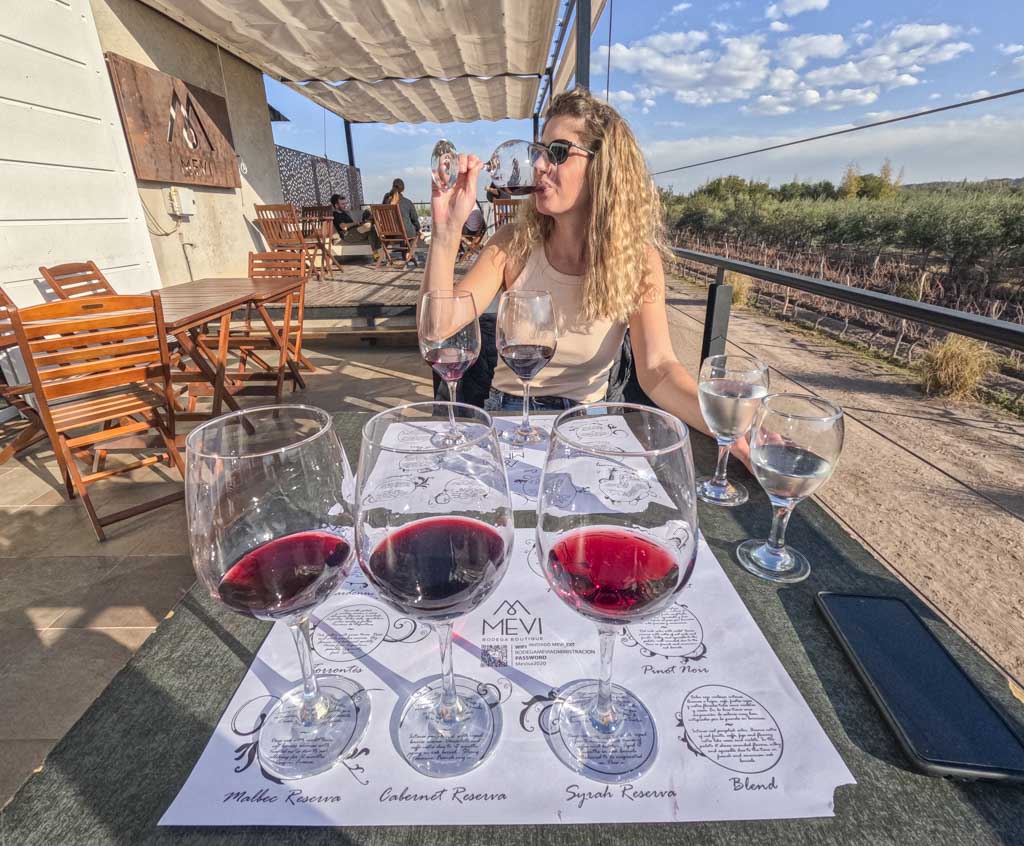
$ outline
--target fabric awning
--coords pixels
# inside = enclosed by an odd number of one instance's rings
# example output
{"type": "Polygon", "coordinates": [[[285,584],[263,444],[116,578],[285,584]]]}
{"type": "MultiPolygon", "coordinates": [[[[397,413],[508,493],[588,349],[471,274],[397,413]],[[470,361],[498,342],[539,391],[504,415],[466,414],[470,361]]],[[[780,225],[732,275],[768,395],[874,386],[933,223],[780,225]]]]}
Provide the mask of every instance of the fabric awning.
{"type": "Polygon", "coordinates": [[[329,110],[352,120],[383,123],[464,122],[510,118],[527,118],[532,115],[540,83],[538,78],[501,76],[488,78],[465,77],[446,81],[425,79],[409,82],[388,80],[375,83],[351,82],[335,86],[319,82],[302,85],[287,83],[293,88],[329,110]]]}
{"type": "Polygon", "coordinates": [[[559,10],[559,0],[277,0],[143,0],[155,8],[281,81],[300,82],[312,80],[345,85],[330,92],[308,86],[292,86],[308,96],[319,95],[326,107],[353,122],[385,120],[390,123],[407,121],[496,119],[528,116],[533,110],[522,106],[531,90],[536,97],[536,81],[517,79],[514,75],[543,75],[559,10]],[[501,105],[506,103],[511,111],[502,113],[501,105]]]}

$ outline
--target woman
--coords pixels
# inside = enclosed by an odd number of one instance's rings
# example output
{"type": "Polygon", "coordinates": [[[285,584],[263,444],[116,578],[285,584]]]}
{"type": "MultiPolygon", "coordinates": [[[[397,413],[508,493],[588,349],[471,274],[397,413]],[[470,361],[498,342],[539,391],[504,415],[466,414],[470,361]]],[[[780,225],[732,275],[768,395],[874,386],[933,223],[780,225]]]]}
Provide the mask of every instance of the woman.
{"type": "MultiPolygon", "coordinates": [[[[700,431],[710,435],[699,408],[696,382],[677,359],[671,346],[665,302],[661,203],[636,141],[625,120],[613,109],[580,88],[553,98],[545,124],[542,142],[550,153],[536,164],[536,189],[514,224],[499,228],[457,287],[454,283],[454,266],[462,228],[474,206],[482,163],[474,156],[460,155],[456,187],[443,192],[434,186],[432,197],[432,237],[421,292],[456,289],[471,292],[479,314],[500,290],[547,290],[552,296],[558,316],[558,346],[553,360],[531,383],[540,407],[567,408],[578,403],[600,401],[605,397],[610,369],[619,358],[624,331],[629,328],[639,383],[656,404],[700,431]]],[[[499,360],[486,406],[489,410],[522,410],[521,384],[511,369],[499,360]]],[[[733,450],[745,463],[749,460],[745,441],[733,450]]]]}
{"type": "Polygon", "coordinates": [[[420,234],[420,224],[415,205],[403,195],[405,189],[404,180],[397,178],[393,180],[392,189],[384,196],[383,204],[392,204],[397,205],[406,235],[410,240],[410,248],[406,255],[407,267],[416,268],[414,253],[420,234]]]}

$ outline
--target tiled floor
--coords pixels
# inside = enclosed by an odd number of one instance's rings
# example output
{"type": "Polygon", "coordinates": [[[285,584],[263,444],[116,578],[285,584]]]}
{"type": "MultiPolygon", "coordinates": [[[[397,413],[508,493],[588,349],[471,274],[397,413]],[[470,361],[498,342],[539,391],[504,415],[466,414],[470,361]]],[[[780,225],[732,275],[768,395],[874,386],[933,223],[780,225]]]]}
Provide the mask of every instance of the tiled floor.
{"type": "MultiPolygon", "coordinates": [[[[0,467],[0,714],[0,806],[5,802],[66,732],[195,580],[188,552],[183,504],[177,503],[108,528],[108,542],[98,544],[80,502],[66,502],[51,449],[45,443],[0,467]]],[[[332,410],[376,410],[432,396],[430,376],[415,349],[340,349],[313,342],[307,349],[320,371],[307,377],[308,389],[289,396],[332,410]]],[[[101,511],[179,486],[181,481],[160,481],[163,472],[147,469],[94,486],[94,498],[101,511]]],[[[0,426],[0,440],[5,440],[16,426],[0,426]]]]}

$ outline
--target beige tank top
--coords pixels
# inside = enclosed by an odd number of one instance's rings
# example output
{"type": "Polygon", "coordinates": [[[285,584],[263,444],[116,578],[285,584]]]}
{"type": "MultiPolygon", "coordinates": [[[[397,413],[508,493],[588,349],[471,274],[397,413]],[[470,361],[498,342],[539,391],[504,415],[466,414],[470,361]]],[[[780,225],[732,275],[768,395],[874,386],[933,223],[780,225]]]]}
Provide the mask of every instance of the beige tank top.
{"type": "MultiPolygon", "coordinates": [[[[557,319],[557,347],[553,359],[530,383],[531,395],[564,397],[580,402],[593,402],[605,399],[611,367],[619,356],[627,324],[604,320],[584,321],[581,316],[582,292],[582,277],[560,273],[549,264],[544,249],[542,245],[534,249],[519,276],[508,286],[508,290],[544,290],[551,295],[557,319]]],[[[499,358],[491,385],[504,393],[522,396],[522,384],[513,371],[499,358]]]]}

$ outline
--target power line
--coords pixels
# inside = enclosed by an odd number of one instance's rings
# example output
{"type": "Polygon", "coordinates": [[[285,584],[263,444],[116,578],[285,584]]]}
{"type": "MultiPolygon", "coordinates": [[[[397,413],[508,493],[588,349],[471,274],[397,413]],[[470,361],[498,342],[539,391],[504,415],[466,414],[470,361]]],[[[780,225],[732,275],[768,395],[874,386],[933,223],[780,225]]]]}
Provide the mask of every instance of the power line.
{"type": "Polygon", "coordinates": [[[730,160],[832,137],[938,113],[1024,93],[1024,87],[1008,91],[900,116],[805,138],[778,144],[740,153],[659,171],[651,175],[656,176],[730,160]]]}

